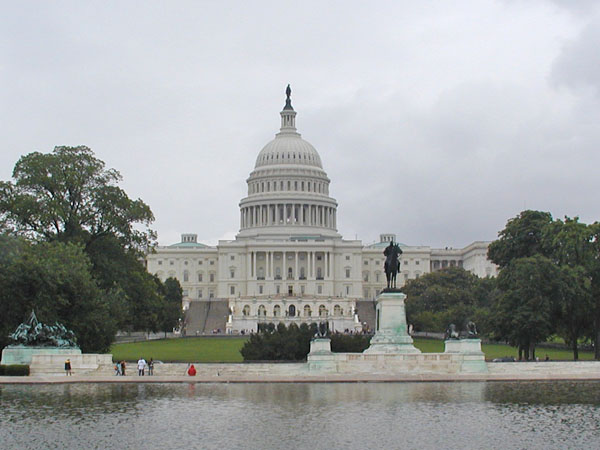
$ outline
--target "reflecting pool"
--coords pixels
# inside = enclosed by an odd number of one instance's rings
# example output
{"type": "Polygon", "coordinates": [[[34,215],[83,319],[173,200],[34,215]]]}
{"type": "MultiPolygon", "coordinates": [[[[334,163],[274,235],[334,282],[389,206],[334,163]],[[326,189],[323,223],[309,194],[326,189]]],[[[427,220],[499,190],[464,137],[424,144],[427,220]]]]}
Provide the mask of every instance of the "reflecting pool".
{"type": "Polygon", "coordinates": [[[467,382],[459,383],[207,384],[116,384],[0,385],[0,447],[5,448],[186,448],[219,449],[272,448],[307,449],[508,448],[598,448],[600,441],[600,382],[467,382]]]}

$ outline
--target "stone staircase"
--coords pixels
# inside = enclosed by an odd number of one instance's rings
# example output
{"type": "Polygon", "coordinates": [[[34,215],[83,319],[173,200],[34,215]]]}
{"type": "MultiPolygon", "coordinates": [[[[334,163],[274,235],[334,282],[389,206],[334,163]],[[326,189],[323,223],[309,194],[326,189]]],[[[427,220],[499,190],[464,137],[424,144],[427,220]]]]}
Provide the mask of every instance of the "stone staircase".
{"type": "Polygon", "coordinates": [[[356,307],[359,319],[362,324],[366,322],[370,330],[375,330],[376,321],[375,302],[370,300],[366,301],[356,301],[356,307]]]}
{"type": "Polygon", "coordinates": [[[185,319],[186,325],[186,335],[190,336],[208,334],[212,334],[213,330],[220,329],[223,334],[225,333],[226,322],[229,313],[228,302],[223,300],[216,300],[204,300],[192,301],[186,313],[185,319]]]}

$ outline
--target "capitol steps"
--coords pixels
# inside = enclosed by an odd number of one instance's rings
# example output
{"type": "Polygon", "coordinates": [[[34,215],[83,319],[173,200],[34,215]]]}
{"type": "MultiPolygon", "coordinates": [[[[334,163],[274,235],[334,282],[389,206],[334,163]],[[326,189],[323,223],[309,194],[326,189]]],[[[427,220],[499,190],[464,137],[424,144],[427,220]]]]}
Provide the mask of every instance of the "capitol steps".
{"type": "Polygon", "coordinates": [[[221,333],[225,333],[226,322],[229,311],[227,302],[220,300],[198,300],[190,302],[190,306],[186,313],[186,335],[189,336],[207,334],[212,334],[213,330],[221,330],[221,333]]]}

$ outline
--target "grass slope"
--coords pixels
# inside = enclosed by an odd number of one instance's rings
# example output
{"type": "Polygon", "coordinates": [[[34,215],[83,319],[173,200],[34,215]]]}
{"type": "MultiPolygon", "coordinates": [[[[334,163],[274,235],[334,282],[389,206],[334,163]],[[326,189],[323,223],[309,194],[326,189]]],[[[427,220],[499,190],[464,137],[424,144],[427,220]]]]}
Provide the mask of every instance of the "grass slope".
{"type": "MultiPolygon", "coordinates": [[[[247,339],[242,337],[228,338],[209,338],[190,338],[148,341],[134,343],[114,344],[111,348],[114,361],[124,360],[129,361],[137,361],[141,356],[147,360],[151,358],[165,362],[243,362],[240,351],[247,339]]],[[[517,357],[517,349],[503,344],[483,344],[482,348],[487,360],[507,356],[517,357]]],[[[440,340],[416,338],[414,343],[423,353],[438,353],[444,351],[444,343],[440,340]]],[[[572,352],[567,350],[536,348],[536,355],[543,360],[547,354],[551,360],[572,360],[572,352]]],[[[580,360],[593,360],[593,352],[580,352],[580,360]]]]}

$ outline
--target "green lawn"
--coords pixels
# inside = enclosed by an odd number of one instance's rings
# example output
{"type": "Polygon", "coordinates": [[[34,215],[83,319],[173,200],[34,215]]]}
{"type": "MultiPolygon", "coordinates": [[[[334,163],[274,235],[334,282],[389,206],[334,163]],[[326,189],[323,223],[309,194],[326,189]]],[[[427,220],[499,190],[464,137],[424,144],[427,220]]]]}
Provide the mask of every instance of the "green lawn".
{"type": "MultiPolygon", "coordinates": [[[[147,360],[151,358],[165,362],[243,362],[240,350],[247,339],[243,337],[225,338],[209,337],[188,338],[147,341],[135,343],[115,344],[110,348],[114,360],[137,361],[141,356],[147,360]]],[[[517,349],[503,344],[483,344],[482,348],[488,360],[500,357],[509,356],[517,357],[517,349]]],[[[415,346],[425,353],[444,352],[444,343],[440,340],[415,338],[415,346]]],[[[551,360],[572,360],[572,352],[565,350],[537,348],[536,353],[540,359],[544,359],[547,353],[551,360]]],[[[593,352],[580,352],[580,360],[593,360],[593,352]]]]}
{"type": "Polygon", "coordinates": [[[124,360],[129,361],[137,361],[141,356],[147,360],[151,358],[165,362],[243,362],[240,351],[247,338],[222,338],[214,337],[208,338],[196,337],[176,339],[158,340],[130,343],[114,344],[111,348],[114,361],[124,360]]]}

